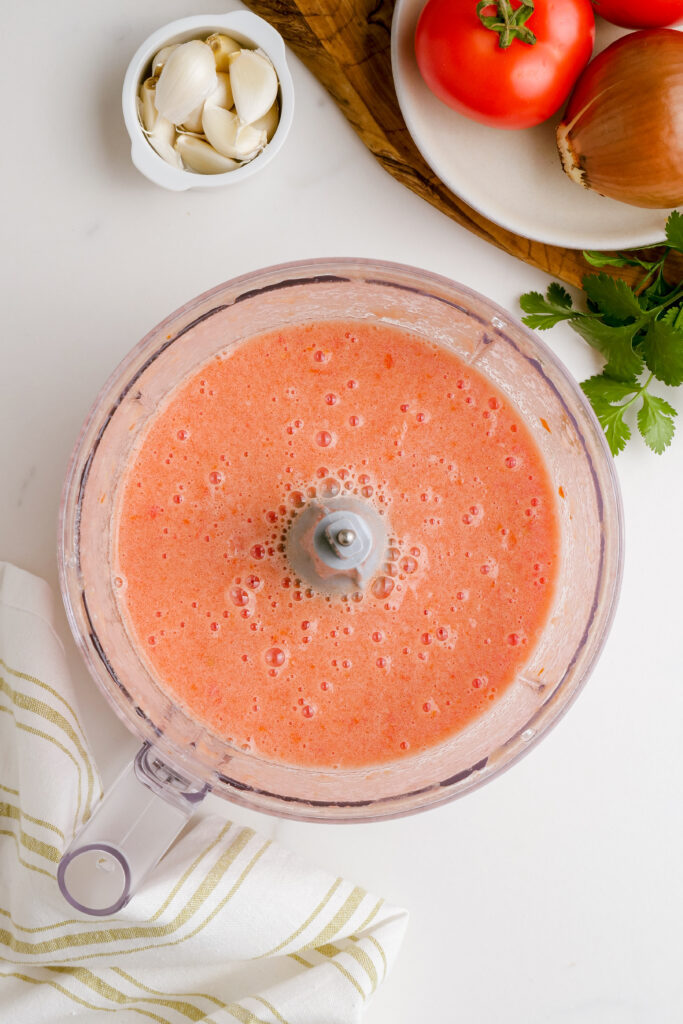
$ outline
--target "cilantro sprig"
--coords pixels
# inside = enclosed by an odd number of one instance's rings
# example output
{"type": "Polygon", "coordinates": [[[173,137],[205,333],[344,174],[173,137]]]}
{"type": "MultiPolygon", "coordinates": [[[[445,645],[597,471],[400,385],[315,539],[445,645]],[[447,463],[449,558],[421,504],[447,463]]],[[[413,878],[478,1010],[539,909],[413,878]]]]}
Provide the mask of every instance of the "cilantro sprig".
{"type": "Polygon", "coordinates": [[[655,380],[672,387],[683,385],[683,280],[669,280],[665,273],[668,256],[674,251],[683,254],[683,216],[674,210],[667,219],[665,243],[639,251],[658,250],[652,260],[627,252],[613,256],[591,251],[583,252],[592,267],[637,267],[643,272],[633,288],[623,279],[602,272],[585,276],[582,281],[587,307],[585,311],[575,309],[570,295],[558,282],[552,282],[544,296],[537,292],[525,293],[520,300],[524,323],[533,329],[546,330],[565,320],[590,345],[603,355],[605,362],[602,372],[583,382],[581,386],[602,425],[612,454],[617,455],[625,446],[632,432],[626,417],[634,409],[637,427],[647,446],[660,455],[669,445],[674,434],[676,411],[669,403],[649,390],[655,380]]]}

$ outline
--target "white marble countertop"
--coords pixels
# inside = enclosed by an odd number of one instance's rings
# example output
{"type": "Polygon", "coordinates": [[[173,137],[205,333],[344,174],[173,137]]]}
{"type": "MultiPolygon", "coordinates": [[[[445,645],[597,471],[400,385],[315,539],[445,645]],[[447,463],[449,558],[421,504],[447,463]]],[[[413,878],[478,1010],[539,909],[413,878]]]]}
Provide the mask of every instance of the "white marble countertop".
{"type": "MultiPolygon", "coordinates": [[[[140,336],[184,301],[232,276],[268,264],[315,256],[375,257],[414,264],[459,280],[516,313],[521,291],[546,287],[547,277],[471,236],[390,178],[364,148],[326,93],[296,59],[291,59],[298,103],[293,128],[282,154],[264,171],[236,188],[171,194],[150,184],[131,166],[118,96],[126,64],[144,36],[173,18],[232,5],[213,2],[188,7],[185,0],[32,2],[4,5],[0,68],[6,100],[1,177],[3,315],[0,390],[0,556],[56,583],[56,515],[67,459],[83,418],[104,379],[140,336]]],[[[418,817],[368,826],[323,826],[281,822],[212,800],[211,810],[251,823],[280,841],[410,908],[413,917],[398,967],[366,1013],[369,1024],[462,1020],[471,1024],[672,1024],[683,1018],[682,925],[683,640],[680,591],[683,428],[668,453],[659,459],[637,441],[617,460],[625,507],[627,550],[622,598],[607,646],[584,693],[559,726],[512,771],[465,799],[418,817]]],[[[71,655],[85,718],[106,781],[112,778],[135,748],[135,741],[109,712],[79,661],[63,616],[60,630],[71,655]]],[[[545,337],[579,379],[600,364],[577,334],[559,327],[545,337]]]]}

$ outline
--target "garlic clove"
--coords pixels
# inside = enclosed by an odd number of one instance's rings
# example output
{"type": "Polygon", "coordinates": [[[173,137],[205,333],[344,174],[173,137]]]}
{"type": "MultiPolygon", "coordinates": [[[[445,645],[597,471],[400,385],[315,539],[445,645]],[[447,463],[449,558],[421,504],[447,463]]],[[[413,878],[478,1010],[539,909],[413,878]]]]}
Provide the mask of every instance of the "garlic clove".
{"type": "Polygon", "coordinates": [[[175,140],[175,126],[165,118],[158,114],[153,130],[147,136],[150,140],[163,141],[173,144],[175,140]]]}
{"type": "Polygon", "coordinates": [[[204,107],[203,122],[204,133],[208,141],[219,153],[231,158],[241,160],[247,160],[255,156],[266,144],[267,139],[265,131],[256,129],[249,125],[243,123],[236,114],[221,107],[208,105],[204,107]]]}
{"type": "Polygon", "coordinates": [[[150,141],[158,155],[172,166],[183,171],[183,164],[181,158],[172,145],[162,140],[155,140],[150,137],[150,141]]]}
{"type": "Polygon", "coordinates": [[[279,123],[279,107],[277,99],[265,115],[251,123],[251,127],[261,130],[266,132],[267,141],[270,142],[276,130],[279,123]]]}
{"type": "Polygon", "coordinates": [[[174,124],[182,124],[203,102],[216,87],[217,81],[213,50],[200,40],[191,40],[176,47],[168,57],[159,77],[156,89],[156,106],[159,113],[174,124]]]}
{"type": "Polygon", "coordinates": [[[195,136],[181,135],[176,139],[175,148],[185,166],[196,172],[206,174],[215,174],[224,173],[240,166],[239,162],[217,152],[208,142],[195,136]]]}
{"type": "Polygon", "coordinates": [[[179,155],[174,148],[174,143],[176,135],[175,127],[172,123],[162,116],[158,116],[153,129],[147,136],[148,140],[160,157],[173,166],[182,169],[182,162],[179,155]]]}
{"type": "Polygon", "coordinates": [[[155,103],[155,95],[157,78],[153,76],[145,80],[141,85],[138,98],[138,115],[143,128],[147,132],[151,132],[158,117],[158,112],[155,103]]]}
{"type": "Polygon", "coordinates": [[[273,65],[264,54],[250,50],[241,50],[229,56],[231,82],[236,111],[241,121],[248,125],[264,116],[269,110],[276,99],[278,87],[278,79],[273,65]]]}
{"type": "Polygon", "coordinates": [[[229,73],[224,72],[217,72],[218,85],[206,100],[206,104],[221,107],[228,109],[232,108],[234,103],[229,73]]]}
{"type": "Polygon", "coordinates": [[[152,72],[153,76],[158,76],[171,53],[176,49],[179,44],[169,44],[161,49],[154,57],[152,61],[152,72]]]}
{"type": "Polygon", "coordinates": [[[219,33],[215,33],[207,37],[206,43],[212,50],[214,57],[216,70],[219,72],[227,72],[229,69],[229,55],[240,50],[240,44],[230,37],[224,34],[219,33]]]}
{"type": "Polygon", "coordinates": [[[186,117],[182,125],[178,126],[180,130],[193,133],[200,134],[202,133],[202,116],[204,107],[204,103],[202,103],[186,117]]]}

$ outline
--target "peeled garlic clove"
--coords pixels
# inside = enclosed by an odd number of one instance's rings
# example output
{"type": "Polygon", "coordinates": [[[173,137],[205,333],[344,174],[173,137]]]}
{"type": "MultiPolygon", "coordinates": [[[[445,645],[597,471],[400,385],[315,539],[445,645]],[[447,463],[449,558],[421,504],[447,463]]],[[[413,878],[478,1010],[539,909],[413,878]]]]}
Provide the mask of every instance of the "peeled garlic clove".
{"type": "Polygon", "coordinates": [[[160,74],[156,89],[156,106],[159,113],[174,124],[183,124],[186,120],[204,101],[217,85],[215,62],[212,49],[200,40],[192,40],[177,46],[169,56],[160,74]]]}
{"type": "Polygon", "coordinates": [[[242,50],[230,56],[230,76],[236,111],[240,119],[247,125],[266,115],[276,98],[278,87],[278,79],[273,65],[265,55],[251,50],[242,50]]]}
{"type": "Polygon", "coordinates": [[[206,174],[215,174],[224,173],[240,166],[238,162],[217,152],[209,143],[195,136],[180,135],[176,141],[175,148],[185,166],[196,172],[206,174]]]}
{"type": "Polygon", "coordinates": [[[148,140],[157,153],[168,163],[182,170],[182,162],[179,155],[174,148],[174,143],[176,134],[174,125],[164,117],[158,115],[154,128],[147,136],[148,140]]]}
{"type": "Polygon", "coordinates": [[[252,123],[251,127],[266,132],[267,141],[270,142],[276,130],[279,123],[279,106],[276,100],[266,114],[252,123]]]}
{"type": "Polygon", "coordinates": [[[158,112],[155,103],[155,95],[157,80],[154,76],[145,80],[140,87],[138,109],[139,118],[145,132],[151,132],[158,117],[158,112]]]}
{"type": "Polygon", "coordinates": [[[150,141],[159,156],[172,166],[183,171],[183,164],[179,155],[171,144],[161,140],[155,140],[150,137],[150,141]]]}
{"type": "Polygon", "coordinates": [[[217,72],[218,85],[206,100],[206,104],[210,105],[219,106],[228,109],[232,108],[234,102],[229,73],[223,72],[217,72]]]}
{"type": "Polygon", "coordinates": [[[220,153],[233,159],[246,160],[256,155],[265,145],[267,140],[265,131],[256,129],[249,125],[242,123],[236,114],[221,107],[205,105],[203,117],[203,129],[209,143],[220,153]]]}
{"type": "Polygon", "coordinates": [[[240,44],[230,37],[224,34],[219,33],[215,33],[206,38],[206,44],[212,49],[214,56],[216,70],[220,72],[227,72],[229,69],[229,55],[240,50],[240,44]]]}
{"type": "Polygon", "coordinates": [[[182,130],[189,132],[200,134],[202,133],[202,116],[204,107],[204,103],[202,103],[191,113],[179,127],[182,130]]]}
{"type": "Polygon", "coordinates": [[[171,53],[176,49],[179,44],[169,44],[161,49],[154,57],[152,61],[152,72],[153,76],[158,76],[171,53]]]}

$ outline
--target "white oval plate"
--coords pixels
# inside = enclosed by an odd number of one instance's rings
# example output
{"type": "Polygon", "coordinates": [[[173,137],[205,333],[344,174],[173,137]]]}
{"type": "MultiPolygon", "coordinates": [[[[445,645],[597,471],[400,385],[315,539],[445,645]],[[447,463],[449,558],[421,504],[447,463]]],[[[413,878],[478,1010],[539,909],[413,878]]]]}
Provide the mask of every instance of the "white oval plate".
{"type": "MultiPolygon", "coordinates": [[[[621,249],[645,245],[662,240],[668,211],[641,209],[611,200],[574,184],[562,171],[555,143],[555,129],[561,117],[561,110],[553,119],[531,129],[512,131],[496,129],[474,122],[450,109],[433,95],[421,79],[414,53],[415,27],[426,0],[397,0],[392,23],[392,68],[399,104],[410,134],[427,163],[444,184],[484,216],[515,233],[540,242],[577,249],[621,249]]],[[[597,18],[595,54],[626,32],[597,18]]]]}

